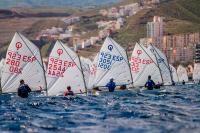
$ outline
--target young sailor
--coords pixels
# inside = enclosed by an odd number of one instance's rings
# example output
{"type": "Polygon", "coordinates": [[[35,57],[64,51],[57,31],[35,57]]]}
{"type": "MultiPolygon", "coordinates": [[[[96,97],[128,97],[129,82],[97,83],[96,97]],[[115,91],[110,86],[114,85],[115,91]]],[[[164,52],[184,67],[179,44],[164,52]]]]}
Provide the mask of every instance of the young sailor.
{"type": "Polygon", "coordinates": [[[114,92],[116,85],[114,81],[113,80],[115,79],[111,78],[109,82],[107,83],[106,87],[108,87],[109,91],[110,92],[114,92]]]}
{"type": "Polygon", "coordinates": [[[185,81],[183,79],[182,84],[183,85],[185,85],[185,81]]]}
{"type": "Polygon", "coordinates": [[[21,80],[20,81],[20,85],[18,89],[18,96],[22,97],[23,98],[27,98],[28,97],[28,93],[32,91],[31,90],[30,87],[26,84],[25,84],[23,79],[21,80]]]}
{"type": "Polygon", "coordinates": [[[172,86],[175,86],[175,83],[172,79],[172,86]]]}
{"type": "Polygon", "coordinates": [[[68,86],[66,91],[64,92],[64,96],[69,96],[69,95],[73,96],[74,94],[75,93],[71,90],[71,86],[68,86]]]}
{"type": "Polygon", "coordinates": [[[147,87],[148,90],[153,90],[153,89],[155,86],[155,84],[153,80],[152,81],[150,74],[148,77],[148,81],[146,82],[145,87],[147,87]]]}
{"type": "Polygon", "coordinates": [[[161,85],[159,81],[154,87],[156,89],[160,89],[161,85]]]}
{"type": "Polygon", "coordinates": [[[126,85],[121,85],[119,88],[119,90],[126,90],[127,89],[126,85]]]}

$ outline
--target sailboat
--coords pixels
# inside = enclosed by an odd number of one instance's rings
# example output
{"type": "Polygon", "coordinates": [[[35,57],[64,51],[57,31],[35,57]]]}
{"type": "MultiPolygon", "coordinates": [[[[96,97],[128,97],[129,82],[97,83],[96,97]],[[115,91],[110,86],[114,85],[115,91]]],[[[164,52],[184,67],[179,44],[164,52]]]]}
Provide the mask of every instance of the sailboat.
{"type": "Polygon", "coordinates": [[[152,54],[150,50],[145,47],[141,44],[136,43],[136,44],[132,53],[130,62],[131,64],[131,70],[133,79],[133,83],[134,87],[139,87],[144,86],[147,80],[148,80],[148,76],[150,75],[152,79],[155,83],[162,83],[162,79],[160,73],[157,62],[156,63],[155,59],[153,60],[154,55],[152,54]]]}
{"type": "Polygon", "coordinates": [[[174,82],[178,82],[178,77],[177,72],[175,67],[170,64],[170,67],[172,75],[173,78],[172,78],[174,82]]]}
{"type": "Polygon", "coordinates": [[[104,42],[100,50],[98,57],[96,72],[96,74],[94,82],[94,86],[97,87],[105,87],[108,82],[109,82],[112,77],[117,86],[125,85],[129,85],[132,84],[132,77],[129,64],[128,58],[125,50],[117,43],[112,39],[109,37],[107,37],[104,42]]]}
{"type": "Polygon", "coordinates": [[[94,59],[93,62],[92,61],[89,67],[90,67],[90,71],[88,85],[88,89],[90,90],[94,88],[95,86],[95,82],[94,84],[95,81],[97,69],[98,57],[99,59],[98,55],[99,54],[97,54],[94,59]]]}
{"type": "Polygon", "coordinates": [[[179,65],[177,69],[177,73],[179,82],[182,82],[184,80],[186,82],[188,82],[188,77],[186,68],[185,68],[181,65],[179,65]]]}
{"type": "Polygon", "coordinates": [[[200,79],[200,63],[195,63],[194,66],[193,75],[193,79],[195,83],[199,83],[200,79]]]}
{"type": "Polygon", "coordinates": [[[1,75],[3,74],[1,74],[3,66],[4,66],[5,59],[3,57],[0,62],[0,78],[1,80],[1,75]]]}
{"type": "Polygon", "coordinates": [[[63,95],[66,90],[68,86],[71,86],[72,90],[75,94],[85,94],[87,91],[86,83],[85,82],[83,73],[82,68],[81,62],[79,56],[72,50],[60,41],[57,41],[52,50],[49,56],[49,58],[47,70],[47,81],[48,95],[52,96],[63,95]]]}
{"type": "Polygon", "coordinates": [[[164,53],[163,53],[157,48],[155,46],[149,45],[148,49],[151,51],[154,56],[154,58],[153,58],[158,65],[158,69],[159,68],[162,79],[162,83],[165,85],[171,85],[172,83],[172,76],[169,65],[168,61],[164,53]]]}
{"type": "Polygon", "coordinates": [[[2,93],[8,93],[17,92],[17,90],[19,86],[19,82],[22,78],[24,80],[26,84],[28,84],[32,91],[39,91],[46,90],[46,85],[45,74],[42,61],[41,55],[39,50],[34,44],[21,34],[16,32],[8,48],[5,60],[5,63],[2,69],[2,74],[1,83],[2,93]]]}
{"type": "Polygon", "coordinates": [[[89,88],[89,82],[90,70],[90,66],[92,63],[90,59],[82,57],[80,57],[81,65],[82,65],[82,69],[84,76],[84,78],[87,88],[89,88]]]}

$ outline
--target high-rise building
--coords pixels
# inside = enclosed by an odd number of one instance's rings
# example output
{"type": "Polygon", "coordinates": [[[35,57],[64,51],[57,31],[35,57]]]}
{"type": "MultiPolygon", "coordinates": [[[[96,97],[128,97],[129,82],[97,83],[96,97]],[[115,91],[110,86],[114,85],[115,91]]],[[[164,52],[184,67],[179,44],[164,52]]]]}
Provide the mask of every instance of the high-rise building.
{"type": "Polygon", "coordinates": [[[147,37],[150,38],[159,38],[163,36],[163,18],[158,16],[154,16],[153,21],[154,22],[148,22],[147,25],[147,37]]]}
{"type": "Polygon", "coordinates": [[[196,45],[195,54],[194,59],[195,63],[200,63],[200,43],[199,43],[197,44],[196,45]]]}

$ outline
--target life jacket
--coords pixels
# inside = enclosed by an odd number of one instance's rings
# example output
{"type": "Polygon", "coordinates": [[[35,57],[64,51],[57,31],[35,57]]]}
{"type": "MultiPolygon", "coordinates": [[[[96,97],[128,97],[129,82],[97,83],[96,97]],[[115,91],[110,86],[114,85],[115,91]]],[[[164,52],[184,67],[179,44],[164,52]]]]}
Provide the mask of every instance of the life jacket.
{"type": "Polygon", "coordinates": [[[110,92],[114,92],[115,88],[116,87],[115,82],[110,82],[105,86],[108,87],[109,91],[110,92]]]}
{"type": "Polygon", "coordinates": [[[73,91],[66,91],[64,94],[65,95],[63,96],[74,95],[73,91]]]}
{"type": "Polygon", "coordinates": [[[154,88],[155,84],[153,81],[154,80],[149,80],[147,81],[145,87],[146,85],[147,89],[152,90],[154,88]]]}
{"type": "Polygon", "coordinates": [[[29,90],[27,85],[21,85],[18,89],[18,96],[22,97],[23,98],[27,98],[28,96],[29,90]]]}

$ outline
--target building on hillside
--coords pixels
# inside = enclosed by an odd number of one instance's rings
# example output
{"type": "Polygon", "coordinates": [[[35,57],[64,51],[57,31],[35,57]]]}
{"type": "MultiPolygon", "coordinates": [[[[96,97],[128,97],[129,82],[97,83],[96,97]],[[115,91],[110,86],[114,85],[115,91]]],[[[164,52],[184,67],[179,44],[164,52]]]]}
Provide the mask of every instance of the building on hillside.
{"type": "Polygon", "coordinates": [[[70,25],[76,22],[79,22],[80,21],[80,17],[76,16],[72,16],[72,17],[63,18],[61,19],[65,24],[70,25]]]}
{"type": "Polygon", "coordinates": [[[99,14],[103,16],[107,16],[108,15],[108,11],[104,9],[103,9],[99,11],[99,14]]]}
{"type": "Polygon", "coordinates": [[[159,48],[159,49],[163,51],[167,57],[170,63],[181,62],[183,63],[188,62],[192,62],[194,57],[195,51],[195,45],[200,42],[200,33],[198,32],[196,33],[181,34],[175,35],[168,35],[158,38],[142,38],[140,39],[140,43],[146,46],[151,43],[152,44],[159,48]]]}
{"type": "Polygon", "coordinates": [[[158,16],[154,16],[153,21],[154,22],[148,22],[147,25],[147,37],[150,38],[154,37],[154,38],[158,37],[162,37],[163,35],[163,18],[158,16]]]}
{"type": "Polygon", "coordinates": [[[171,63],[178,62],[189,62],[193,61],[194,56],[195,52],[195,44],[200,42],[200,33],[191,33],[189,34],[182,34],[178,35],[164,36],[163,39],[162,45],[163,51],[166,55],[171,63]]]}
{"type": "Polygon", "coordinates": [[[197,43],[195,47],[195,51],[194,62],[196,63],[200,63],[200,43],[197,43]]]}
{"type": "Polygon", "coordinates": [[[160,0],[140,0],[140,4],[144,6],[147,6],[160,3],[160,0]]]}

